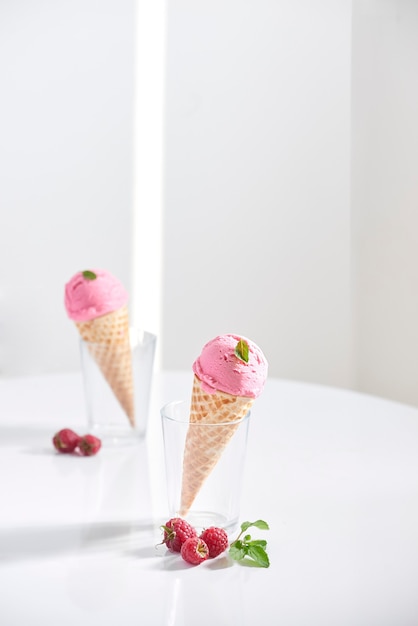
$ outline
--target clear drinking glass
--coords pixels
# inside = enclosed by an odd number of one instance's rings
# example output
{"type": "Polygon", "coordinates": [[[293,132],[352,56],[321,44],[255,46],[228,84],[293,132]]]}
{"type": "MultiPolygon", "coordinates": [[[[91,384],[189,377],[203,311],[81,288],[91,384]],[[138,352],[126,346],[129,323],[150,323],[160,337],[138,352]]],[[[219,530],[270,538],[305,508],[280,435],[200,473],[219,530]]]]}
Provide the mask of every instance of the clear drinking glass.
{"type": "Polygon", "coordinates": [[[110,348],[111,352],[106,353],[107,347],[80,339],[82,371],[84,382],[88,426],[91,433],[101,438],[104,444],[134,443],[138,440],[145,437],[147,429],[157,335],[131,327],[130,332],[130,349],[114,346],[110,348]],[[110,374],[107,362],[111,364],[110,374]]]}
{"type": "Polygon", "coordinates": [[[197,528],[202,529],[213,525],[224,528],[229,535],[239,527],[241,495],[250,418],[250,410],[240,421],[214,424],[189,423],[189,404],[184,401],[173,401],[161,408],[169,512],[171,516],[183,517],[197,528]]]}

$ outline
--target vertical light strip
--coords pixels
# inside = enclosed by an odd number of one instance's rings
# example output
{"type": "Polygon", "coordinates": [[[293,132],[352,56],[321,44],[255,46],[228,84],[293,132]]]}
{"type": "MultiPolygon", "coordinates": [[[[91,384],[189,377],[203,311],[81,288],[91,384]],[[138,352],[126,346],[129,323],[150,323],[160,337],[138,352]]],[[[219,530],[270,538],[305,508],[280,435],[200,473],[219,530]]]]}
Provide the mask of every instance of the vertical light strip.
{"type": "MultiPolygon", "coordinates": [[[[133,280],[131,292],[132,296],[132,320],[134,324],[161,337],[162,263],[163,153],[164,101],[166,30],[166,0],[136,0],[135,7],[136,12],[135,20],[134,134],[133,211],[133,265],[132,272],[133,280]]],[[[160,347],[156,355],[157,368],[160,364],[160,347]]]]}

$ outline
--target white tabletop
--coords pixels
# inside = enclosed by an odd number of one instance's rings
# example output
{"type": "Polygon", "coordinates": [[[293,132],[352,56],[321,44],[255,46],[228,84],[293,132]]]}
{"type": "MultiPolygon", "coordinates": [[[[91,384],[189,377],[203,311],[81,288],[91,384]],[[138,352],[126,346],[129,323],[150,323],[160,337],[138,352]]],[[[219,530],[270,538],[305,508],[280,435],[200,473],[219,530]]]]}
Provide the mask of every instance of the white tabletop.
{"type": "Polygon", "coordinates": [[[160,524],[167,519],[159,407],[170,400],[189,398],[192,382],[190,373],[166,373],[155,376],[148,437],[138,445],[124,448],[103,448],[96,457],[83,458],[55,453],[50,439],[63,426],[86,432],[83,392],[79,374],[1,379],[0,389],[0,624],[7,626],[56,625],[165,625],[170,626],[280,624],[284,626],[417,626],[418,622],[418,409],[342,390],[270,379],[252,411],[241,514],[242,521],[262,518],[270,524],[270,531],[253,531],[267,540],[271,566],[267,569],[244,566],[221,556],[194,568],[155,544],[161,540],[160,524]]]}

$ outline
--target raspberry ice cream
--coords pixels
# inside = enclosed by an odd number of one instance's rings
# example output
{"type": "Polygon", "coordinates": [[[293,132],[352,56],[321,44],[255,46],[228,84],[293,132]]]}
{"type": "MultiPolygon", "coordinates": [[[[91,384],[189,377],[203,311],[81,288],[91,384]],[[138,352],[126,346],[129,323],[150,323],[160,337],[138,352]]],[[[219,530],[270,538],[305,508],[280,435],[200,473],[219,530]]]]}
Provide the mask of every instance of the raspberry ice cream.
{"type": "Polygon", "coordinates": [[[116,310],[127,304],[128,300],[128,294],[120,281],[107,271],[95,269],[91,271],[77,272],[65,286],[65,306],[69,317],[74,321],[88,321],[116,310]]]}
{"type": "Polygon", "coordinates": [[[233,334],[226,334],[215,338],[208,342],[203,348],[200,355],[193,364],[193,371],[200,380],[202,389],[210,394],[219,391],[233,395],[254,398],[258,397],[263,390],[268,370],[267,360],[261,350],[256,344],[249,340],[233,334]],[[245,341],[248,346],[248,363],[238,357],[236,351],[239,340],[245,341]]]}

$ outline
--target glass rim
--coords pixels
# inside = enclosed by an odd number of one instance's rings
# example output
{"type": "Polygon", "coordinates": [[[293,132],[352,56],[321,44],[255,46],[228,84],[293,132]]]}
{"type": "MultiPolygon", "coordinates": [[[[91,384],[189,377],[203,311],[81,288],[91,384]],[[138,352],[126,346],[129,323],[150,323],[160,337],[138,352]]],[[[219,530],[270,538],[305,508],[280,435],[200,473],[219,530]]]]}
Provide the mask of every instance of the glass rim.
{"type": "MultiPolygon", "coordinates": [[[[130,326],[128,338],[133,347],[137,345],[146,345],[150,343],[156,343],[157,339],[158,339],[157,335],[138,326],[130,326]],[[139,344],[135,343],[139,338],[139,344]]],[[[123,346],[125,344],[119,344],[115,343],[111,344],[104,344],[100,342],[84,339],[80,334],[79,340],[81,344],[88,345],[107,345],[116,348],[123,346]]]]}
{"type": "Polygon", "coordinates": [[[174,400],[163,405],[160,410],[160,413],[162,420],[166,420],[180,424],[186,424],[192,427],[196,426],[213,427],[237,425],[250,419],[251,412],[250,408],[244,416],[236,420],[221,422],[190,422],[189,417],[189,412],[183,419],[181,416],[171,415],[167,414],[168,407],[173,407],[182,405],[186,406],[186,400],[174,400]]]}

